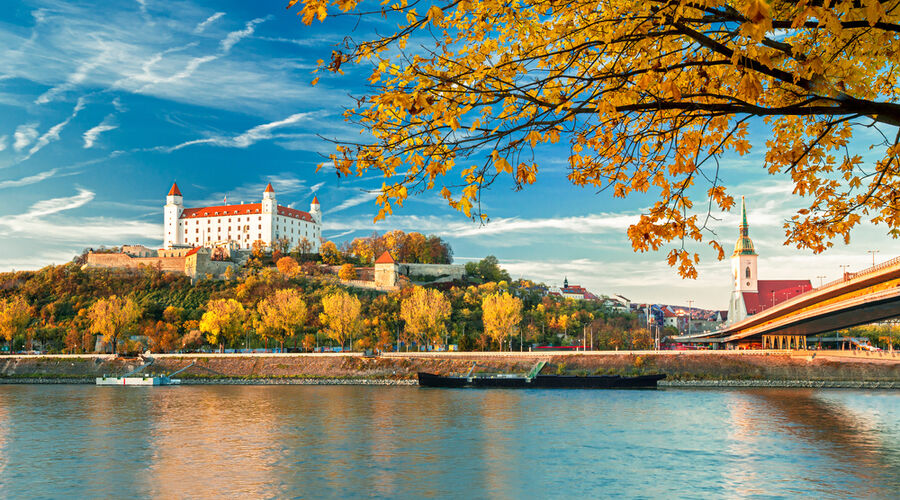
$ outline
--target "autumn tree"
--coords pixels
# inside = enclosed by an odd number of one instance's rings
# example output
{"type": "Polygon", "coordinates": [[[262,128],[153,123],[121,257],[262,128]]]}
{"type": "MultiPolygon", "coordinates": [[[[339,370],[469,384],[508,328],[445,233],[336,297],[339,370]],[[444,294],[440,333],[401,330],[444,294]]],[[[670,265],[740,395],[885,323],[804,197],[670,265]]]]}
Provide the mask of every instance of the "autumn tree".
{"type": "Polygon", "coordinates": [[[14,296],[7,299],[0,299],[0,337],[9,342],[16,336],[24,332],[33,318],[33,310],[24,299],[18,296],[14,296]]]}
{"type": "Polygon", "coordinates": [[[206,307],[207,311],[203,315],[199,324],[199,329],[206,334],[208,343],[220,346],[220,351],[224,351],[225,342],[233,342],[243,330],[246,312],[242,304],[234,299],[216,299],[208,302],[206,307]]]}
{"type": "Polygon", "coordinates": [[[353,280],[357,278],[356,270],[353,264],[347,263],[342,265],[339,271],[339,278],[342,280],[353,280]]]}
{"type": "Polygon", "coordinates": [[[358,298],[344,291],[337,291],[322,298],[322,312],[320,316],[320,321],[327,335],[332,339],[340,343],[342,347],[347,340],[352,340],[354,335],[358,334],[361,326],[361,319],[360,314],[361,304],[358,298]]]}
{"type": "Polygon", "coordinates": [[[447,332],[446,323],[451,313],[450,303],[439,290],[431,289],[415,286],[409,296],[402,300],[400,310],[400,317],[405,323],[406,330],[417,338],[420,343],[431,341],[437,344],[447,332]]]}
{"type": "Polygon", "coordinates": [[[163,353],[175,350],[180,344],[180,339],[177,327],[171,323],[162,321],[146,324],[142,331],[149,341],[149,349],[155,353],[163,353]]]}
{"type": "Polygon", "coordinates": [[[324,263],[330,265],[337,265],[341,263],[341,255],[335,243],[326,240],[320,247],[319,252],[324,263]]]}
{"type": "Polygon", "coordinates": [[[296,260],[291,257],[286,256],[281,258],[276,262],[276,266],[282,275],[288,278],[292,278],[296,277],[300,273],[300,269],[299,265],[296,260]]]}
{"type": "Polygon", "coordinates": [[[821,253],[837,238],[848,240],[851,230],[863,221],[885,224],[893,236],[900,236],[900,87],[897,79],[900,45],[900,4],[893,0],[709,0],[612,0],[493,2],[400,3],[369,11],[361,3],[338,0],[298,0],[303,23],[321,20],[338,9],[362,18],[386,16],[400,27],[369,39],[350,35],[318,69],[341,74],[349,64],[369,63],[371,95],[360,96],[344,116],[362,128],[371,140],[339,144],[330,161],[339,173],[361,175],[373,168],[400,180],[383,185],[377,219],[383,218],[413,193],[436,188],[450,205],[468,216],[484,219],[479,203],[484,190],[500,177],[521,188],[537,181],[540,165],[533,159],[559,142],[568,142],[569,181],[622,198],[649,194],[656,200],[626,231],[636,252],[669,248],[668,259],[685,276],[696,276],[697,255],[688,251],[688,243],[707,240],[722,258],[724,252],[707,225],[714,210],[729,210],[735,203],[719,175],[720,160],[728,154],[746,154],[751,148],[750,123],[770,131],[762,171],[791,180],[794,195],[805,205],[785,224],[786,243],[821,253]],[[866,164],[850,145],[851,136],[864,125],[879,158],[866,164]]]}
{"type": "Polygon", "coordinates": [[[132,299],[113,295],[107,298],[99,300],[92,305],[88,311],[87,316],[90,322],[90,331],[102,336],[104,342],[112,346],[113,354],[117,353],[119,336],[136,323],[142,313],[137,304],[132,299]]]}
{"type": "Polygon", "coordinates": [[[482,304],[484,328],[485,332],[499,344],[501,350],[505,339],[512,331],[512,329],[522,321],[522,314],[523,304],[520,299],[506,292],[487,295],[483,298],[482,304]]]}
{"type": "Polygon", "coordinates": [[[269,297],[259,302],[257,308],[260,322],[270,334],[269,337],[280,343],[283,352],[285,339],[294,335],[305,325],[307,318],[307,308],[306,303],[298,291],[294,289],[283,289],[277,291],[269,297]]]}

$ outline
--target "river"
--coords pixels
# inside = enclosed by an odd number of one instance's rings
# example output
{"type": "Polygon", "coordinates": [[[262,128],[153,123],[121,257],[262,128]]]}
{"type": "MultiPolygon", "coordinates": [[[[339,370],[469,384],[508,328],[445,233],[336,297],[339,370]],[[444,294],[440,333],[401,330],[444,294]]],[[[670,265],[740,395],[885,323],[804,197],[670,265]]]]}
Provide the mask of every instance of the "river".
{"type": "Polygon", "coordinates": [[[0,498],[308,498],[312,497],[473,498],[693,498],[803,496],[822,498],[895,498],[900,488],[900,392],[814,389],[663,389],[655,391],[550,390],[448,390],[411,387],[333,386],[195,386],[139,388],[50,385],[0,385],[0,498]]]}

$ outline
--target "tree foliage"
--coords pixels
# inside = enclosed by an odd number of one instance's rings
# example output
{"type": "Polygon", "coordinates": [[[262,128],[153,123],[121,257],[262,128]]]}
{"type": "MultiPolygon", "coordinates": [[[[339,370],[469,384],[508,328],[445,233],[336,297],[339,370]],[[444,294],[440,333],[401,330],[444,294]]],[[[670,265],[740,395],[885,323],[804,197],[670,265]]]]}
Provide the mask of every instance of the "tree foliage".
{"type": "Polygon", "coordinates": [[[281,274],[288,278],[292,278],[297,276],[300,272],[300,268],[298,262],[291,257],[286,256],[281,258],[276,262],[276,266],[281,274]]]}
{"type": "Polygon", "coordinates": [[[343,345],[347,340],[351,340],[360,331],[361,323],[360,313],[361,309],[361,304],[358,298],[344,291],[340,291],[327,295],[322,300],[322,312],[320,316],[320,321],[329,337],[343,345]]]}
{"type": "Polygon", "coordinates": [[[307,323],[307,305],[298,291],[294,289],[283,289],[277,291],[267,298],[259,302],[257,309],[261,323],[266,330],[274,333],[269,337],[280,343],[283,349],[285,339],[294,335],[307,323]]]}
{"type": "Polygon", "coordinates": [[[14,336],[21,334],[32,320],[33,314],[32,309],[24,299],[17,296],[6,299],[0,299],[0,339],[4,339],[8,341],[12,340],[14,336]]]}
{"type": "Polygon", "coordinates": [[[246,317],[246,311],[241,303],[233,299],[214,299],[207,304],[207,310],[203,315],[199,323],[199,329],[207,335],[207,341],[214,345],[219,344],[222,348],[226,342],[233,342],[242,331],[246,317]]]}
{"type": "Polygon", "coordinates": [[[430,341],[438,343],[447,332],[446,323],[451,313],[451,306],[449,302],[439,290],[431,289],[415,286],[407,297],[402,300],[400,310],[400,317],[405,323],[406,330],[417,338],[422,343],[430,341]]]}
{"type": "Polygon", "coordinates": [[[107,298],[99,300],[91,306],[87,314],[90,324],[90,331],[102,336],[104,342],[112,346],[113,353],[117,353],[119,336],[127,329],[135,324],[140,317],[142,312],[136,303],[130,298],[113,295],[107,298]]]}
{"type": "Polygon", "coordinates": [[[838,237],[848,241],[851,230],[863,220],[886,224],[893,236],[900,236],[900,112],[898,78],[900,43],[900,2],[893,0],[608,0],[495,2],[482,0],[425,4],[402,1],[372,12],[349,0],[301,0],[299,13],[306,24],[340,10],[347,15],[381,17],[400,22],[397,29],[371,39],[348,37],[319,68],[341,74],[349,63],[370,63],[371,94],[360,97],[344,116],[367,132],[368,142],[338,144],[330,160],[340,173],[362,175],[371,168],[400,179],[381,188],[379,220],[412,193],[436,188],[451,206],[472,217],[485,219],[479,205],[484,189],[502,176],[521,188],[537,181],[540,166],[534,157],[560,141],[568,143],[569,181],[623,198],[648,193],[657,199],[627,231],[635,252],[669,248],[668,261],[685,276],[695,276],[699,255],[688,252],[687,243],[707,240],[723,257],[723,250],[707,226],[714,209],[729,210],[735,203],[718,174],[723,154],[750,152],[749,119],[760,116],[771,133],[763,167],[771,174],[789,178],[804,207],[785,223],[786,243],[822,252],[838,237]],[[877,160],[867,165],[848,143],[858,125],[872,127],[877,160]]]}
{"type": "Polygon", "coordinates": [[[339,271],[338,275],[340,279],[345,281],[350,280],[356,280],[357,276],[356,270],[354,264],[347,263],[342,265],[339,271]]]}
{"type": "Polygon", "coordinates": [[[512,329],[522,321],[522,314],[523,304],[520,299],[505,292],[501,294],[496,293],[485,296],[482,303],[484,329],[486,334],[492,338],[502,347],[504,339],[512,333],[512,329]]]}

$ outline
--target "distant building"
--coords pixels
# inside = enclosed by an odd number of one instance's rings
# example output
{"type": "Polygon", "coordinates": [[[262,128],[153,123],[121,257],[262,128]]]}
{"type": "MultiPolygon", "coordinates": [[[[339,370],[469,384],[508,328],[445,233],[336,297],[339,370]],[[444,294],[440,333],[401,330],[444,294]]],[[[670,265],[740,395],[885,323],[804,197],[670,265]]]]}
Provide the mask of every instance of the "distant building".
{"type": "Polygon", "coordinates": [[[570,285],[566,277],[564,280],[562,287],[550,287],[547,292],[547,295],[565,298],[570,298],[576,300],[598,300],[598,297],[586,289],[578,285],[570,285]]]}
{"type": "Polygon", "coordinates": [[[208,247],[232,244],[243,249],[250,249],[255,241],[262,241],[265,246],[271,248],[276,241],[285,239],[292,250],[305,238],[311,246],[309,252],[318,252],[320,245],[322,214],[317,197],[312,200],[309,212],[288,208],[277,204],[275,193],[271,183],[266,186],[261,203],[239,204],[184,208],[182,193],[174,182],[167,196],[164,211],[164,248],[208,247]]]}
{"type": "Polygon", "coordinates": [[[742,196],[742,221],[739,227],[740,232],[732,258],[733,289],[727,314],[728,324],[737,322],[813,289],[810,280],[759,280],[757,274],[757,263],[758,255],[749,236],[749,228],[745,203],[742,196]]]}

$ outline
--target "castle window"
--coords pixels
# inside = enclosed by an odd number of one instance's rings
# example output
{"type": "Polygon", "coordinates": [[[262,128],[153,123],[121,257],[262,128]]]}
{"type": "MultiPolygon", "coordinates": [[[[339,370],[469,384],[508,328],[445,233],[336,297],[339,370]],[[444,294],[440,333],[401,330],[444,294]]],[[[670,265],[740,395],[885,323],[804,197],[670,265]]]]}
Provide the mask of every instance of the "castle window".
{"type": "Polygon", "coordinates": [[[745,271],[745,276],[746,278],[750,278],[751,276],[750,267],[748,266],[745,271]]]}

